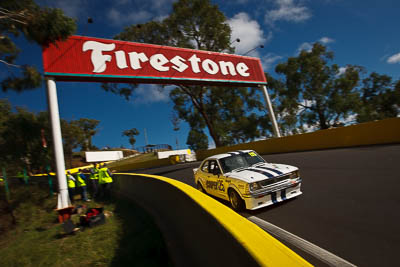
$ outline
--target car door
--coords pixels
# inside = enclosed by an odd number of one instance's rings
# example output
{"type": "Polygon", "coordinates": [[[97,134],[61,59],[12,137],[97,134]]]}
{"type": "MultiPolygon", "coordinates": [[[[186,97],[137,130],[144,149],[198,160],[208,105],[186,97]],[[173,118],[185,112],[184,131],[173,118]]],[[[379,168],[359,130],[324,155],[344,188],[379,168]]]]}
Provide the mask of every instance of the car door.
{"type": "Polygon", "coordinates": [[[213,195],[225,199],[226,191],[227,188],[224,176],[223,175],[217,161],[215,160],[211,160],[209,166],[209,174],[210,174],[209,178],[213,192],[213,195]]]}
{"type": "Polygon", "coordinates": [[[210,177],[209,168],[210,161],[208,160],[201,165],[199,170],[198,173],[198,177],[203,187],[206,191],[207,193],[212,194],[213,194],[212,191],[210,184],[211,185],[209,181],[210,177]]]}

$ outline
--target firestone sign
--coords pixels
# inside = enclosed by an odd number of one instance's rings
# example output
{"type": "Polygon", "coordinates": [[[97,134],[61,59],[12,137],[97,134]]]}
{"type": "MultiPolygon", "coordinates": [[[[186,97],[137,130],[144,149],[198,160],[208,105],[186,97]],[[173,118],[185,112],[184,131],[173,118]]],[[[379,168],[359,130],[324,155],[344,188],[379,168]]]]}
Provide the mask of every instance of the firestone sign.
{"type": "Polygon", "coordinates": [[[48,47],[43,48],[43,59],[45,75],[53,77],[60,81],[83,81],[106,82],[181,84],[206,84],[240,86],[254,86],[266,84],[266,79],[259,59],[229,54],[146,44],[77,36],[73,36],[65,41],[53,44],[48,47]]]}

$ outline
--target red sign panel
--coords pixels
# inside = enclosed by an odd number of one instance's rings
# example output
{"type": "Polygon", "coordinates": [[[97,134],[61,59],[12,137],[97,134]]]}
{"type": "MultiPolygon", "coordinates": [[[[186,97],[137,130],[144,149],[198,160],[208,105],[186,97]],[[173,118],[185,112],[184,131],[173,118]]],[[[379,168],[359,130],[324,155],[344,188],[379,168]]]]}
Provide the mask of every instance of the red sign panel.
{"type": "Polygon", "coordinates": [[[43,48],[43,60],[45,75],[53,77],[60,81],[86,81],[109,82],[146,83],[177,84],[207,84],[241,86],[255,86],[259,84],[266,84],[266,79],[259,59],[255,58],[228,54],[156,45],[77,36],[73,36],[65,41],[53,44],[48,47],[43,48]]]}

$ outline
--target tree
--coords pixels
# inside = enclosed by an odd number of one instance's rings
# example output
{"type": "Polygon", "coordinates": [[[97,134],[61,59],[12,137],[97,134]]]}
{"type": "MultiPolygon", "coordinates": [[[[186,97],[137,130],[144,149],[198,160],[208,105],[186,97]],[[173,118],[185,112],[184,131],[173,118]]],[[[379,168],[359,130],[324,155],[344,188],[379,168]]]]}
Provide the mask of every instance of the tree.
{"type": "MultiPolygon", "coordinates": [[[[47,165],[54,166],[54,162],[52,162],[53,154],[53,142],[52,138],[48,112],[40,112],[36,114],[17,107],[17,112],[12,112],[10,103],[6,100],[0,99],[0,164],[9,166],[7,167],[14,172],[23,168],[27,168],[30,172],[44,172],[47,165]]],[[[62,134],[64,151],[65,157],[71,168],[72,162],[73,150],[78,148],[79,146],[86,145],[87,136],[82,127],[82,121],[86,121],[93,122],[97,126],[98,121],[90,119],[83,119],[68,121],[61,119],[62,134]]],[[[88,131],[93,134],[93,129],[88,131]]]]}
{"type": "Polygon", "coordinates": [[[285,83],[278,79],[276,79],[267,73],[265,73],[268,83],[269,92],[271,96],[271,100],[275,102],[273,104],[274,111],[279,128],[282,135],[296,134],[300,132],[297,115],[298,111],[296,108],[296,103],[298,102],[293,101],[294,99],[285,95],[287,92],[285,85],[285,83]]]}
{"type": "Polygon", "coordinates": [[[202,149],[207,149],[208,147],[208,139],[207,137],[202,130],[191,129],[188,135],[187,142],[186,144],[190,147],[189,148],[195,151],[202,149]]]}
{"type": "Polygon", "coordinates": [[[1,82],[2,91],[14,90],[19,92],[23,90],[31,89],[41,86],[42,78],[39,72],[34,66],[24,65],[16,65],[15,62],[18,56],[19,52],[17,45],[13,41],[12,36],[18,37],[22,33],[26,39],[39,45],[45,46],[58,40],[64,40],[75,31],[76,25],[74,20],[65,16],[60,9],[44,8],[39,7],[33,0],[2,0],[0,6],[0,63],[7,67],[12,74],[1,82]]]}
{"type": "Polygon", "coordinates": [[[63,145],[65,158],[68,163],[70,167],[72,167],[73,151],[73,150],[77,148],[83,144],[86,144],[85,139],[85,135],[83,129],[78,125],[77,121],[71,121],[69,122],[63,119],[61,119],[62,137],[63,141],[63,145]]]}
{"type": "Polygon", "coordinates": [[[357,109],[357,122],[365,122],[375,120],[379,120],[392,117],[397,117],[400,112],[400,79],[395,85],[392,81],[392,78],[386,75],[381,75],[377,73],[373,72],[367,78],[363,79],[361,91],[360,103],[357,109]]]}
{"type": "Polygon", "coordinates": [[[134,128],[127,130],[123,131],[122,136],[126,136],[129,138],[129,142],[131,145],[133,149],[134,147],[134,145],[136,141],[135,136],[139,135],[139,131],[135,128],[134,128]]]}
{"type": "Polygon", "coordinates": [[[84,118],[82,118],[74,122],[83,132],[84,137],[81,144],[81,150],[84,151],[95,149],[97,148],[92,145],[92,137],[99,131],[96,128],[100,122],[99,120],[84,118]]]}
{"type": "MultiPolygon", "coordinates": [[[[255,89],[179,85],[170,92],[170,96],[174,104],[174,110],[179,118],[187,122],[195,133],[203,132],[202,129],[207,128],[210,135],[217,147],[255,138],[263,131],[259,129],[259,119],[255,120],[255,112],[251,120],[258,127],[252,127],[253,131],[244,132],[241,123],[247,121],[242,117],[246,117],[251,110],[262,107],[258,100],[259,96],[255,89]]],[[[234,48],[230,47],[231,29],[227,23],[226,18],[216,5],[212,5],[209,0],[181,0],[173,4],[173,13],[161,22],[152,21],[141,25],[134,25],[125,28],[123,32],[116,36],[115,39],[181,47],[203,50],[232,52],[234,48]]],[[[137,85],[126,85],[109,84],[103,85],[104,89],[124,96],[129,98],[137,85]]],[[[197,138],[188,138],[192,140],[197,140],[197,138]]]]}
{"type": "MultiPolygon", "coordinates": [[[[17,108],[17,113],[11,113],[3,124],[3,128],[1,132],[0,157],[3,164],[11,165],[14,172],[19,169],[25,168],[29,171],[37,170],[41,168],[44,162],[48,162],[51,152],[43,148],[41,140],[42,141],[41,130],[48,127],[48,119],[43,112],[37,115],[21,108],[17,108]]],[[[48,135],[46,136],[47,140],[51,142],[48,135]]]]}
{"type": "Polygon", "coordinates": [[[333,59],[333,52],[329,52],[323,44],[315,43],[311,51],[301,51],[297,57],[290,57],[286,63],[278,64],[275,70],[279,74],[285,75],[284,87],[279,86],[276,88],[282,106],[280,111],[289,114],[290,118],[296,117],[301,126],[316,127],[320,129],[326,129],[338,125],[351,114],[358,100],[357,86],[360,79],[359,74],[362,69],[360,67],[348,65],[344,73],[339,73],[339,67],[335,64],[330,65],[327,63],[333,59]]]}

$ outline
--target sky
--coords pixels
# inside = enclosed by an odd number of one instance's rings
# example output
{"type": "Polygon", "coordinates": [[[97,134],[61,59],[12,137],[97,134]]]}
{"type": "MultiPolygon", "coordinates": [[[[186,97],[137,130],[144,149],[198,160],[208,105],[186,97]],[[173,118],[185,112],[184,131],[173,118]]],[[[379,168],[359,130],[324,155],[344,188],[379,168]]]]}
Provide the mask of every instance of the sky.
{"type": "MultiPolygon", "coordinates": [[[[279,78],[274,71],[276,65],[296,55],[303,49],[309,50],[316,41],[327,46],[329,50],[334,52],[334,62],[344,70],[347,64],[365,66],[367,76],[372,72],[389,75],[396,81],[400,79],[400,35],[397,30],[400,25],[400,1],[396,0],[232,0],[212,0],[225,15],[232,30],[232,42],[238,38],[241,42],[233,42],[235,54],[243,55],[252,50],[248,55],[260,58],[265,72],[279,78]]],[[[181,121],[179,131],[173,131],[172,117],[173,105],[168,96],[170,87],[162,91],[155,85],[141,85],[129,101],[122,97],[102,90],[99,83],[57,82],[60,117],[67,120],[86,118],[96,119],[100,121],[98,132],[93,139],[93,144],[100,148],[106,147],[131,147],[127,137],[121,136],[124,130],[136,128],[140,131],[135,147],[146,146],[145,133],[149,144],[167,144],[180,149],[187,148],[186,141],[189,130],[187,123],[181,121]]],[[[129,25],[162,19],[169,15],[174,1],[168,0],[37,0],[40,5],[61,8],[65,14],[76,19],[78,28],[76,34],[86,36],[111,39],[129,25]],[[87,23],[88,16],[94,20],[92,24],[87,23]]],[[[47,100],[45,84],[40,88],[20,93],[0,91],[0,99],[8,99],[13,106],[24,107],[30,111],[37,112],[47,110],[47,100]]],[[[33,64],[43,72],[41,48],[20,37],[15,41],[21,49],[17,64],[33,64]]],[[[10,70],[2,63],[0,69],[0,78],[4,78],[10,70]]],[[[209,137],[209,147],[215,146],[209,137]]]]}

